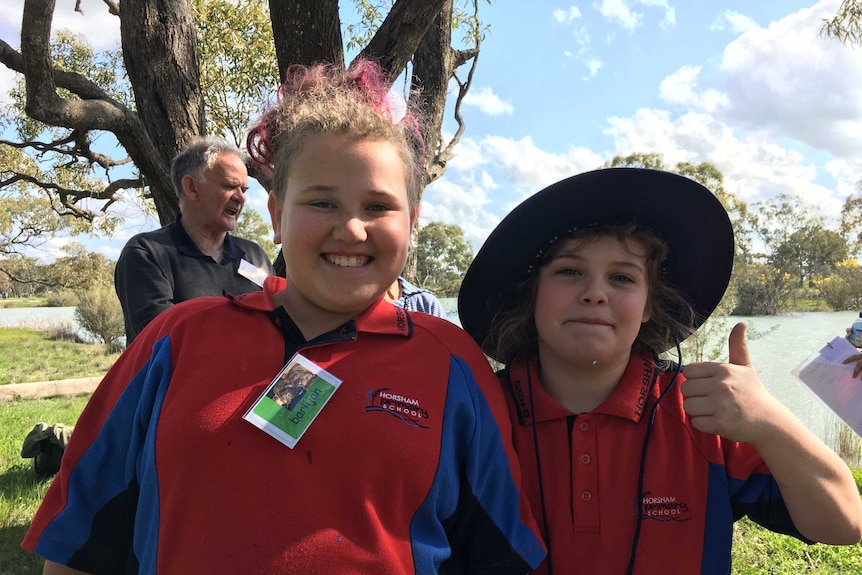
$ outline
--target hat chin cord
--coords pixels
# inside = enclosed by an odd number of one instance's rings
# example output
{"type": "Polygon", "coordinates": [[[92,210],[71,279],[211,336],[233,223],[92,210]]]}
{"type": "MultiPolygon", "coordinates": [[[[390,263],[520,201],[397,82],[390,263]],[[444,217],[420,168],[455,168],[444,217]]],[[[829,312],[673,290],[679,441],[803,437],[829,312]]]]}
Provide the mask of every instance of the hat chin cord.
{"type": "MultiPolygon", "coordinates": [[[[677,381],[682,367],[680,342],[676,341],[676,348],[678,359],[673,377],[651,408],[647,428],[644,439],[639,467],[637,491],[637,515],[635,532],[632,541],[629,563],[626,571],[626,575],[633,575],[643,518],[643,488],[647,453],[658,406],[677,381]]],[[[548,574],[553,575],[553,568],[551,542],[551,535],[548,525],[540,455],[534,403],[533,386],[529,367],[526,371],[527,377],[534,450],[536,461],[538,486],[545,540],[548,552],[547,557],[548,574]]],[[[528,349],[525,353],[525,363],[529,366],[529,352],[528,349]]]]}

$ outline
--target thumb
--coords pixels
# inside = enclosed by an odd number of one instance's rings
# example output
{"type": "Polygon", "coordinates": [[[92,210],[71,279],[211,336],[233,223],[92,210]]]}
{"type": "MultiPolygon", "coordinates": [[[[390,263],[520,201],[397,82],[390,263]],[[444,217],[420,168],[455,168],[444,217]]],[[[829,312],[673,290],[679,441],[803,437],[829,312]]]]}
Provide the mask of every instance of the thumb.
{"type": "Polygon", "coordinates": [[[745,339],[746,324],[742,322],[735,324],[728,338],[729,355],[729,363],[737,365],[743,365],[747,366],[751,365],[747,343],[745,339]]]}

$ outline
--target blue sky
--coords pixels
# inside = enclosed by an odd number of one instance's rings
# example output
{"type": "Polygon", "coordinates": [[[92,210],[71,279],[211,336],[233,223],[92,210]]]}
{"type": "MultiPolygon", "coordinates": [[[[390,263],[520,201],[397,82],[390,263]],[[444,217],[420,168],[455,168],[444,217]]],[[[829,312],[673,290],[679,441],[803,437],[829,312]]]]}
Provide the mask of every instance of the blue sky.
{"type": "MultiPolygon", "coordinates": [[[[694,0],[599,0],[591,2],[497,1],[490,6],[481,2],[481,18],[492,27],[482,47],[473,88],[463,110],[467,130],[444,177],[425,190],[422,223],[436,220],[460,225],[476,249],[511,207],[548,184],[575,173],[598,167],[613,156],[641,152],[661,152],[669,166],[681,161],[714,163],[726,175],[725,188],[751,204],[784,193],[798,198],[800,205],[816,206],[827,218],[837,218],[843,203],[862,176],[862,52],[818,36],[823,20],[836,14],[840,0],[762,0],[757,2],[694,0]]],[[[56,26],[85,34],[97,48],[117,41],[120,26],[100,0],[82,0],[86,17],[73,13],[74,0],[58,0],[56,26]]],[[[128,236],[158,226],[156,218],[143,218],[133,208],[126,223],[113,238],[76,238],[92,249],[115,259],[128,236]]],[[[6,0],[0,10],[0,37],[17,46],[23,0],[6,0]]],[[[252,188],[247,205],[266,213],[262,189],[252,188]]],[[[15,76],[0,65],[0,102],[15,76]]],[[[56,238],[36,254],[47,260],[67,238],[56,238]]],[[[446,128],[454,131],[454,122],[447,120],[446,128]]]]}

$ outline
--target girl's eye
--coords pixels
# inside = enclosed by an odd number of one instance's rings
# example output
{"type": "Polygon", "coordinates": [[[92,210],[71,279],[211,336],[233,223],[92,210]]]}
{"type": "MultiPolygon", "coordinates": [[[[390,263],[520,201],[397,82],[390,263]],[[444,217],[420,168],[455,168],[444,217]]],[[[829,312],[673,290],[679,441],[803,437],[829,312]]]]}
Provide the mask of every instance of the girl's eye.
{"type": "Polygon", "coordinates": [[[616,274],[610,277],[614,281],[622,282],[627,283],[634,283],[634,280],[629,276],[622,274],[616,274]]]}
{"type": "Polygon", "coordinates": [[[388,211],[389,207],[383,204],[373,204],[368,207],[369,211],[388,211]]]}
{"type": "Polygon", "coordinates": [[[578,269],[566,267],[565,268],[561,268],[555,273],[562,275],[580,275],[580,271],[578,269]]]}
{"type": "Polygon", "coordinates": [[[330,208],[334,207],[334,203],[328,200],[317,200],[309,202],[310,206],[321,208],[330,208]]]}

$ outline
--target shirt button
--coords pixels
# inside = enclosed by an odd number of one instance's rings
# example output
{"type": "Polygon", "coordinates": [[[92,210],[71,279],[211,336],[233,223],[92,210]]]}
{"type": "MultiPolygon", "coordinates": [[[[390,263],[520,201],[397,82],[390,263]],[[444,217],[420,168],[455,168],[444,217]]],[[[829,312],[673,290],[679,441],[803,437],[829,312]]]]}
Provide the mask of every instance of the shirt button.
{"type": "Polygon", "coordinates": [[[592,495],[590,491],[582,491],[581,496],[581,497],[584,502],[588,502],[592,499],[592,495]]]}
{"type": "Polygon", "coordinates": [[[583,454],[581,457],[581,463],[585,465],[587,465],[591,462],[591,458],[589,454],[583,454]]]}
{"type": "Polygon", "coordinates": [[[589,423],[585,421],[584,421],[580,423],[579,427],[581,431],[585,432],[589,430],[589,423]]]}

